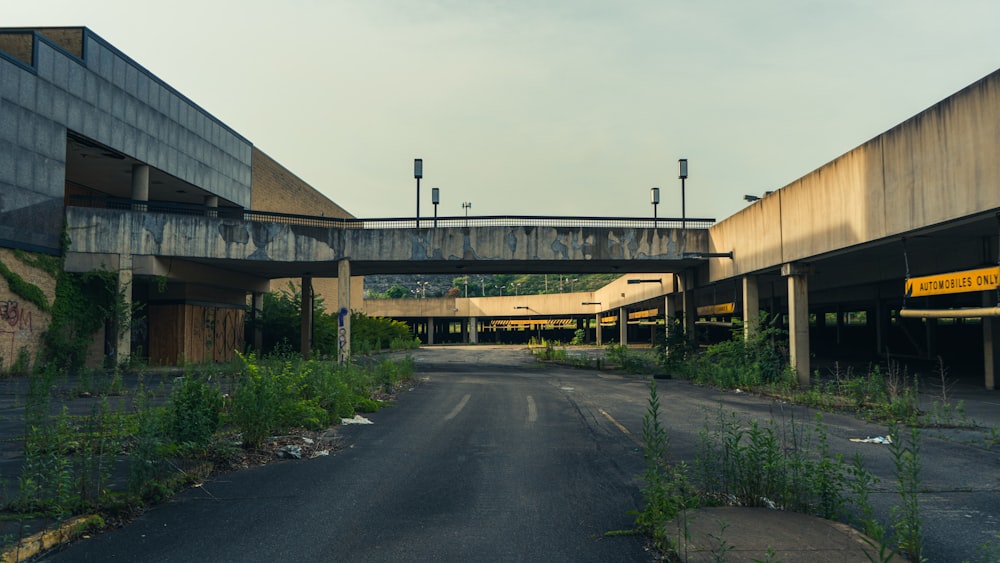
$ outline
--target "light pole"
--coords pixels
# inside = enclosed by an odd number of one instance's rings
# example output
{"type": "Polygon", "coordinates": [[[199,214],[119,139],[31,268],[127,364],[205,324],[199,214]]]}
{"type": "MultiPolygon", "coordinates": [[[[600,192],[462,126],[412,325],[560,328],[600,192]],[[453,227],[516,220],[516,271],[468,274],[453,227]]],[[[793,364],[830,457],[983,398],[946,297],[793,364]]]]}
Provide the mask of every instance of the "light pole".
{"type": "Polygon", "coordinates": [[[658,187],[653,187],[650,191],[650,199],[653,206],[654,212],[654,229],[657,228],[657,207],[659,203],[660,196],[658,187]]]}
{"type": "Polygon", "coordinates": [[[423,175],[422,170],[423,166],[421,157],[414,160],[414,177],[416,180],[416,227],[419,228],[420,222],[420,181],[423,175]]]}
{"type": "Polygon", "coordinates": [[[433,225],[436,229],[437,225],[437,207],[439,203],[439,187],[432,187],[432,203],[434,207],[434,220],[433,225]]]}
{"type": "Polygon", "coordinates": [[[469,210],[472,206],[471,202],[464,202],[462,203],[462,207],[464,210],[466,219],[465,222],[465,226],[468,227],[468,216],[469,210]]]}
{"type": "Polygon", "coordinates": [[[681,158],[679,161],[679,177],[682,182],[682,230],[686,228],[685,181],[688,176],[688,162],[686,158],[681,158]]]}

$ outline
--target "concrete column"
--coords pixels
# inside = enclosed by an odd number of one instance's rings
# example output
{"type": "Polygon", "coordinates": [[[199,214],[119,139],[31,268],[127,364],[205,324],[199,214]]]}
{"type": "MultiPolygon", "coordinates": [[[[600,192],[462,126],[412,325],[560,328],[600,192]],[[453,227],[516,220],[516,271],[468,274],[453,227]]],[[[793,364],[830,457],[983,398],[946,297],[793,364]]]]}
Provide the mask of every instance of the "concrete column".
{"type": "Polygon", "coordinates": [[[664,296],[665,338],[665,342],[670,342],[672,337],[672,331],[676,329],[673,322],[676,316],[676,302],[673,295],[664,296]]]}
{"type": "Polygon", "coordinates": [[[788,288],[789,333],[790,363],[797,375],[799,386],[804,389],[809,387],[810,381],[810,363],[809,328],[808,315],[809,311],[808,298],[808,281],[807,268],[794,264],[783,264],[781,273],[787,278],[788,288]]]}
{"type": "Polygon", "coordinates": [[[602,346],[602,334],[601,317],[601,313],[597,313],[595,317],[595,340],[597,346],[602,346]]]}
{"type": "MultiPolygon", "coordinates": [[[[135,201],[148,201],[149,197],[149,166],[144,164],[133,164],[132,169],[131,194],[131,199],[135,201]]],[[[133,210],[145,212],[149,206],[138,204],[133,204],[133,210]]]]}
{"type": "Polygon", "coordinates": [[[468,322],[468,342],[472,344],[478,344],[478,321],[477,317],[469,317],[468,322]]]}
{"type": "Polygon", "coordinates": [[[628,321],[628,311],[623,307],[619,309],[618,317],[619,323],[619,344],[623,346],[627,345],[628,341],[627,333],[628,321]]]}
{"type": "Polygon", "coordinates": [[[427,337],[427,344],[432,346],[435,342],[434,334],[435,332],[435,326],[433,317],[427,317],[427,332],[426,330],[427,337]]]}
{"type": "Polygon", "coordinates": [[[218,217],[218,210],[217,212],[219,197],[212,195],[208,195],[204,197],[204,202],[205,206],[209,208],[206,213],[206,216],[211,217],[218,217]]]}
{"type": "MultiPolygon", "coordinates": [[[[1000,318],[994,317],[982,317],[984,361],[984,382],[986,390],[995,390],[998,371],[1000,367],[1000,359],[998,355],[1000,351],[1000,318]]],[[[996,296],[991,292],[983,292],[983,306],[991,307],[997,304],[996,296]]]]}
{"type": "Polygon", "coordinates": [[[680,277],[683,290],[682,297],[685,333],[689,341],[695,341],[696,337],[696,332],[695,327],[697,319],[697,303],[695,299],[695,271],[689,271],[684,273],[680,277]]]}
{"type": "Polygon", "coordinates": [[[301,280],[301,309],[300,314],[301,318],[300,331],[300,353],[304,359],[309,359],[312,347],[313,307],[313,299],[312,280],[311,276],[303,276],[301,280]]]}
{"type": "Polygon", "coordinates": [[[252,320],[253,334],[253,343],[254,349],[259,355],[263,346],[263,327],[261,321],[262,315],[264,294],[261,292],[254,292],[252,295],[252,304],[251,313],[253,316],[252,320]]]}
{"type": "Polygon", "coordinates": [[[349,259],[343,259],[338,262],[338,357],[341,364],[348,362],[351,356],[351,268],[349,259]]]}
{"type": "Polygon", "coordinates": [[[889,313],[888,308],[883,300],[878,299],[874,309],[875,315],[876,353],[882,355],[886,349],[886,335],[888,334],[889,318],[889,313]]]}
{"type": "Polygon", "coordinates": [[[118,274],[118,286],[123,299],[121,317],[117,320],[121,323],[115,326],[115,365],[121,365],[129,361],[131,354],[131,324],[133,274],[132,255],[122,255],[120,258],[118,274]]]}
{"type": "Polygon", "coordinates": [[[757,331],[760,318],[759,299],[759,291],[758,280],[756,276],[743,276],[742,281],[743,305],[743,322],[744,338],[748,339],[757,331]]]}

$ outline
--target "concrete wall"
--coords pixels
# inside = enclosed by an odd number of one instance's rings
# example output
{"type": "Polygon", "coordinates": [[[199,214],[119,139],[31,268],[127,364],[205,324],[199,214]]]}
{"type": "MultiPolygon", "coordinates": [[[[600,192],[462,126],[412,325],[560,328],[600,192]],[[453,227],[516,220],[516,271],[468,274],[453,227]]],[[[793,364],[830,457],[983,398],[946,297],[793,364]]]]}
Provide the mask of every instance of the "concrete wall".
{"type": "MultiPolygon", "coordinates": [[[[28,354],[30,359],[34,360],[41,346],[41,335],[51,322],[51,313],[44,311],[23,297],[11,291],[6,279],[0,275],[0,370],[8,370],[23,349],[28,354]]],[[[0,263],[28,283],[40,289],[45,295],[50,305],[54,303],[56,280],[43,270],[30,265],[17,258],[12,250],[0,248],[0,263]]]]}
{"type": "Polygon", "coordinates": [[[751,205],[744,210],[710,228],[710,244],[712,252],[734,252],[734,260],[713,259],[710,264],[710,281],[756,272],[887,237],[976,214],[990,213],[1000,207],[1000,120],[1000,70],[903,123],[751,205]]]}

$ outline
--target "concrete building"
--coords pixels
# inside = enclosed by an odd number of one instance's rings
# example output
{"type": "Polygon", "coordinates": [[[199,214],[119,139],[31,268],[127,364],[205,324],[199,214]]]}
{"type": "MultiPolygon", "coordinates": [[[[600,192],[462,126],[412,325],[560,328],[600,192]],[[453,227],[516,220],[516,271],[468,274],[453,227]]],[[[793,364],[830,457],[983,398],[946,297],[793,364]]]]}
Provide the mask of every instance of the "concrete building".
{"type": "MultiPolygon", "coordinates": [[[[0,30],[0,262],[44,291],[52,292],[40,268],[16,257],[10,248],[65,256],[68,271],[103,269],[116,273],[134,300],[147,304],[148,325],[114,347],[120,351],[142,346],[154,363],[224,359],[244,341],[242,317],[247,297],[267,290],[276,279],[296,279],[306,288],[336,280],[355,280],[324,289],[339,309],[414,320],[429,342],[446,332],[474,342],[498,320],[540,330],[542,324],[593,328],[615,324],[617,341],[631,341],[629,325],[663,326],[651,320],[680,315],[692,330],[700,319],[746,318],[749,331],[761,310],[782,318],[790,333],[790,358],[804,386],[826,358],[870,362],[896,358],[922,366],[937,360],[982,375],[985,388],[995,388],[1000,284],[1000,73],[992,74],[786,186],[779,187],[724,221],[651,222],[567,220],[538,225],[515,218],[507,222],[367,222],[355,219],[218,120],[88,30],[80,28],[0,30]],[[596,292],[543,296],[382,302],[362,300],[360,276],[377,273],[471,274],[480,273],[591,273],[622,272],[621,279],[596,292]]],[[[11,292],[9,279],[0,288],[4,318],[13,329],[0,333],[4,362],[46,325],[45,314],[11,292]]]]}
{"type": "MultiPolygon", "coordinates": [[[[215,214],[246,210],[351,217],[346,212],[219,120],[86,28],[0,29],[0,261],[10,271],[43,290],[52,303],[56,284],[46,272],[17,258],[13,249],[60,255],[66,204],[107,206],[118,200],[149,201],[146,210],[169,207],[176,211],[210,206],[215,214]]],[[[257,276],[235,275],[224,268],[126,253],[65,256],[68,271],[103,269],[116,272],[132,298],[145,303],[145,315],[124,342],[116,343],[118,350],[142,349],[154,364],[231,359],[234,349],[243,349],[246,296],[285,282],[257,276]]],[[[9,290],[9,282],[0,282],[5,324],[0,325],[0,366],[8,367],[23,347],[33,356],[52,315],[9,290]]],[[[95,336],[94,356],[116,347],[104,344],[103,332],[95,336]]],[[[318,290],[336,296],[337,281],[333,278],[318,290]]]]}

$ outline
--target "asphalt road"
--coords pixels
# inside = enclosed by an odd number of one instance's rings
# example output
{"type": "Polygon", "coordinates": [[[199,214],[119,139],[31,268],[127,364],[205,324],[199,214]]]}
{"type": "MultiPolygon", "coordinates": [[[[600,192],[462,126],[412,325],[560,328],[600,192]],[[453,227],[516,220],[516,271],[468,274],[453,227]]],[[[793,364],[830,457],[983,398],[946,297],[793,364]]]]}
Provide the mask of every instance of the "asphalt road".
{"type": "MultiPolygon", "coordinates": [[[[603,537],[605,531],[629,528],[633,518],[626,513],[639,507],[642,468],[641,429],[648,398],[648,381],[586,370],[537,365],[523,348],[475,346],[426,348],[414,352],[420,384],[400,395],[397,405],[369,416],[375,424],[340,428],[344,449],[327,458],[274,464],[224,476],[152,510],[126,528],[75,543],[45,560],[59,561],[651,561],[640,537],[603,537]]],[[[925,557],[931,562],[989,561],[980,550],[986,542],[1000,543],[1000,453],[970,441],[968,431],[921,431],[920,507],[923,522],[925,557]]],[[[717,391],[680,381],[657,380],[660,399],[673,459],[692,461],[698,452],[700,435],[721,409],[761,421],[811,421],[815,411],[743,393],[717,391]]],[[[886,427],[846,415],[822,414],[831,450],[848,458],[857,453],[881,481],[872,499],[884,523],[897,502],[892,454],[887,446],[851,442],[851,438],[885,435],[886,427]]],[[[1000,407],[994,394],[970,390],[966,408],[986,427],[1000,428],[1000,407]]]]}
{"type": "MultiPolygon", "coordinates": [[[[276,463],[226,476],[185,492],[172,501],[151,510],[130,526],[75,543],[45,558],[49,561],[140,561],[147,562],[214,561],[652,561],[639,536],[604,537],[605,531],[629,528],[633,518],[626,513],[638,506],[642,453],[632,439],[604,417],[578,405],[570,388],[598,378],[591,372],[575,372],[568,382],[555,377],[520,350],[476,347],[420,350],[417,354],[421,383],[400,395],[397,405],[368,416],[375,424],[342,427],[343,449],[326,458],[276,463]]],[[[637,399],[645,393],[642,383],[613,379],[634,388],[637,399]]]]}

